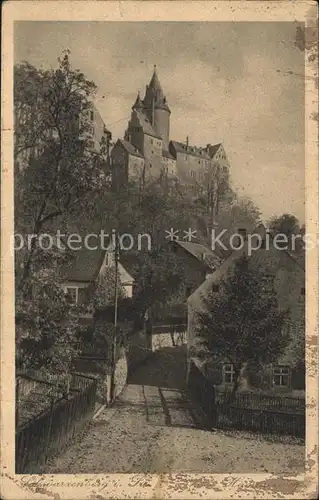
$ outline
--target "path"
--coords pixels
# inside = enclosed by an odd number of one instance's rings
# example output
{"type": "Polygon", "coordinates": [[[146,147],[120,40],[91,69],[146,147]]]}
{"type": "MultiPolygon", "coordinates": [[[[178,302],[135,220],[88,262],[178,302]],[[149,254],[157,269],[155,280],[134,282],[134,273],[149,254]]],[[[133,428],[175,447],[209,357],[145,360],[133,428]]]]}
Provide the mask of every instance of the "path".
{"type": "Polygon", "coordinates": [[[53,461],[46,469],[46,473],[164,473],[172,472],[215,473],[281,472],[300,473],[304,462],[304,449],[301,445],[269,442],[252,435],[234,432],[228,434],[218,431],[207,431],[203,427],[200,413],[188,400],[185,394],[185,355],[182,348],[173,348],[157,353],[130,378],[127,386],[113,408],[105,409],[91,425],[82,439],[72,445],[68,451],[53,461]]]}

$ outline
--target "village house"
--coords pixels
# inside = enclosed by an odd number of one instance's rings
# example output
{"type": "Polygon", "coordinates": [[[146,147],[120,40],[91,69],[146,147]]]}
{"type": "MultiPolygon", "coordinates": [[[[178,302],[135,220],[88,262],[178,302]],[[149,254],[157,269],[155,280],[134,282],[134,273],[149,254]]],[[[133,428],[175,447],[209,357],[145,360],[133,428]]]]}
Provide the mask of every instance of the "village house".
{"type": "Polygon", "coordinates": [[[186,299],[193,293],[208,276],[214,272],[216,268],[220,266],[221,262],[220,257],[207,246],[201,243],[190,242],[181,240],[174,241],[169,242],[170,251],[174,253],[181,261],[185,268],[185,293],[186,299]]]}
{"type": "MultiPolygon", "coordinates": [[[[263,368],[257,372],[244,372],[242,378],[241,389],[259,389],[285,392],[304,391],[304,368],[302,361],[298,355],[297,345],[301,346],[305,333],[305,269],[303,263],[288,251],[283,249],[276,248],[269,234],[270,248],[266,248],[266,229],[261,225],[254,232],[264,239],[260,249],[253,252],[249,259],[250,265],[261,265],[265,271],[265,287],[270,287],[276,291],[280,308],[289,310],[289,314],[284,327],[289,329],[291,341],[284,354],[277,362],[263,368]]],[[[223,262],[219,268],[204,281],[188,299],[188,356],[197,355],[201,349],[201,340],[197,330],[198,326],[198,313],[205,310],[205,300],[211,292],[218,294],[221,281],[225,280],[237,260],[244,255],[248,255],[248,244],[247,239],[242,248],[233,251],[231,255],[223,262]]],[[[206,372],[213,384],[220,387],[232,386],[234,379],[234,367],[226,360],[222,362],[213,362],[208,359],[204,362],[206,372]]]]}
{"type": "MultiPolygon", "coordinates": [[[[115,268],[115,258],[113,249],[105,250],[98,249],[94,250],[83,248],[76,252],[75,259],[68,265],[63,266],[60,272],[61,278],[61,287],[67,295],[70,303],[75,306],[84,307],[92,301],[92,293],[95,285],[102,281],[106,270],[115,268]]],[[[122,286],[126,298],[132,298],[133,293],[134,279],[128,272],[120,262],[118,262],[118,279],[122,286]]],[[[88,313],[93,314],[92,308],[88,313]]]]}

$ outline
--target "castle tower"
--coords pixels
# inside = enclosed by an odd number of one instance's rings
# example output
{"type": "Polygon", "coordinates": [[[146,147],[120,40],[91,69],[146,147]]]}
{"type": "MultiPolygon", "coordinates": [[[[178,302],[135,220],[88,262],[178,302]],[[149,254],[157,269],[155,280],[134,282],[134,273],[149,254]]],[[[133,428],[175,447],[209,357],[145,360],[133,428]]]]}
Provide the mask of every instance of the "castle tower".
{"type": "Polygon", "coordinates": [[[156,70],[156,66],[154,66],[154,71],[150,83],[146,87],[145,97],[143,103],[145,112],[155,131],[163,139],[163,150],[168,151],[169,141],[169,136],[170,116],[171,112],[168,105],[161,86],[156,70]]]}
{"type": "Polygon", "coordinates": [[[139,91],[135,102],[133,106],[132,105],[132,110],[138,109],[142,110],[144,106],[143,105],[142,100],[140,98],[140,94],[139,91]]]}

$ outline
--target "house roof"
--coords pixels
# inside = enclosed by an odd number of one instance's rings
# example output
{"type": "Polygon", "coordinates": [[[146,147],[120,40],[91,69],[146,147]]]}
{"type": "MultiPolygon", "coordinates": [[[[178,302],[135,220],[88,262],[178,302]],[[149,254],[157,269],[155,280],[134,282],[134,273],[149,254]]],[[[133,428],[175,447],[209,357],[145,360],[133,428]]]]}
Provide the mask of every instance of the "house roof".
{"type": "MultiPolygon", "coordinates": [[[[103,250],[99,249],[95,250],[90,250],[84,248],[76,252],[75,259],[67,266],[62,266],[60,273],[63,280],[70,281],[92,282],[96,280],[103,264],[107,250],[103,250]]],[[[118,269],[120,280],[122,284],[133,283],[134,279],[130,273],[129,273],[119,261],[118,269]]],[[[109,251],[112,251],[111,247],[109,251]]]]}
{"type": "Polygon", "coordinates": [[[208,267],[212,269],[216,269],[220,265],[221,261],[219,257],[208,247],[203,244],[199,243],[189,242],[177,240],[175,243],[179,245],[198,260],[204,263],[208,267]]]}
{"type": "Polygon", "coordinates": [[[152,136],[159,139],[162,139],[155,131],[152,126],[150,122],[141,109],[133,109],[136,114],[144,133],[152,136]]]}
{"type": "Polygon", "coordinates": [[[75,252],[74,260],[73,260],[67,265],[61,267],[60,273],[61,277],[66,280],[73,281],[93,282],[97,277],[103,263],[106,251],[101,249],[94,250],[90,250],[87,248],[82,248],[75,252]]]}
{"type": "MultiPolygon", "coordinates": [[[[248,245],[247,239],[241,249],[234,250],[222,264],[191,294],[188,299],[188,304],[195,309],[199,309],[203,306],[204,300],[208,295],[212,288],[212,284],[222,280],[228,270],[232,267],[233,263],[239,259],[242,255],[247,255],[248,245]]],[[[300,263],[288,250],[277,250],[285,253],[294,263],[304,271],[301,261],[300,263]]],[[[263,238],[266,234],[266,230],[262,223],[254,231],[252,234],[261,236],[263,238]]],[[[256,249],[251,256],[256,256],[258,262],[263,257],[262,253],[267,250],[256,249]]],[[[255,246],[252,238],[251,246],[255,246]]],[[[273,237],[269,234],[270,238],[273,237]]]]}
{"type": "Polygon", "coordinates": [[[126,140],[124,139],[118,139],[118,143],[130,154],[138,157],[143,158],[143,157],[139,152],[135,146],[126,140]]]}
{"type": "Polygon", "coordinates": [[[180,153],[208,160],[211,158],[203,148],[201,148],[191,146],[187,146],[186,144],[176,141],[170,141],[170,143],[177,153],[180,153]]]}

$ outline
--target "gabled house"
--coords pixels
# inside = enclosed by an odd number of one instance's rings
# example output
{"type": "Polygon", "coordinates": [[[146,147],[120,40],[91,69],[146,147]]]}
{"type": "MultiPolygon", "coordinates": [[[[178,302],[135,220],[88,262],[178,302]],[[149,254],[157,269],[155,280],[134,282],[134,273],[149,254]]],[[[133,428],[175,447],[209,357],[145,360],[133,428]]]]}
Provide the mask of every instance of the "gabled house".
{"type": "MultiPolygon", "coordinates": [[[[233,268],[236,261],[244,255],[248,256],[250,265],[261,265],[265,272],[265,287],[270,287],[275,290],[278,298],[279,306],[283,309],[289,309],[289,316],[286,321],[284,328],[288,328],[292,339],[283,356],[270,366],[264,366],[262,370],[257,373],[246,372],[243,377],[243,383],[242,388],[287,391],[304,390],[304,369],[300,360],[296,358],[295,346],[303,342],[305,337],[305,269],[303,263],[292,255],[289,251],[276,247],[272,238],[266,233],[265,229],[261,224],[253,233],[262,237],[262,244],[260,249],[254,251],[249,255],[247,238],[241,249],[234,250],[228,258],[202,283],[188,299],[188,351],[190,355],[200,352],[201,340],[197,330],[198,326],[198,313],[206,309],[205,300],[211,292],[218,294],[221,281],[227,279],[227,275],[233,268]]],[[[226,359],[225,362],[207,361],[207,374],[209,370],[211,381],[217,386],[225,387],[233,384],[233,367],[226,359]]]]}
{"type": "Polygon", "coordinates": [[[187,297],[195,291],[199,286],[221,263],[221,259],[207,246],[201,243],[190,242],[179,240],[169,242],[170,249],[182,262],[185,268],[185,287],[186,285],[185,293],[187,297]]]}
{"type": "MultiPolygon", "coordinates": [[[[86,306],[92,298],[92,293],[95,286],[103,276],[106,269],[115,267],[115,259],[113,250],[100,250],[102,249],[93,250],[82,248],[76,252],[75,259],[68,265],[63,266],[60,271],[61,281],[61,286],[71,302],[75,306],[86,306]]],[[[134,279],[123,266],[120,261],[118,264],[118,278],[124,289],[127,298],[132,298],[133,291],[134,279]]]]}

